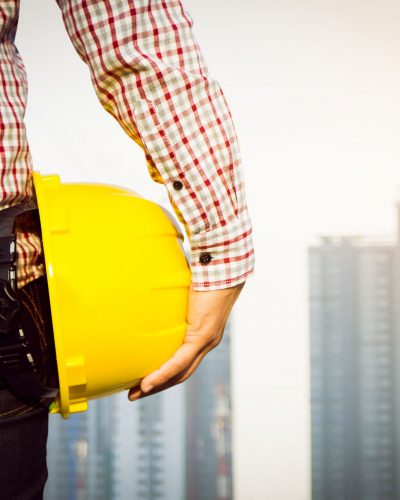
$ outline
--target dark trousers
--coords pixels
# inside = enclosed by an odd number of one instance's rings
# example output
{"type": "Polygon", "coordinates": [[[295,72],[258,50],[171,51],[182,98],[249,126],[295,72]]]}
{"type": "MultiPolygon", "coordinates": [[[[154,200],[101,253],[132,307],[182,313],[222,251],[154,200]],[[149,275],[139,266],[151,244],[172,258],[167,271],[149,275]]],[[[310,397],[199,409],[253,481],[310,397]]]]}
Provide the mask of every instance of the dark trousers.
{"type": "MultiPolygon", "coordinates": [[[[0,499],[5,500],[38,500],[43,498],[43,490],[47,477],[46,448],[48,429],[48,407],[51,401],[47,400],[37,404],[30,404],[16,399],[0,380],[0,499]]],[[[47,289],[46,278],[42,277],[30,283],[19,289],[19,293],[22,307],[21,324],[25,334],[29,341],[42,382],[49,386],[57,385],[57,380],[53,338],[47,289]]]]}

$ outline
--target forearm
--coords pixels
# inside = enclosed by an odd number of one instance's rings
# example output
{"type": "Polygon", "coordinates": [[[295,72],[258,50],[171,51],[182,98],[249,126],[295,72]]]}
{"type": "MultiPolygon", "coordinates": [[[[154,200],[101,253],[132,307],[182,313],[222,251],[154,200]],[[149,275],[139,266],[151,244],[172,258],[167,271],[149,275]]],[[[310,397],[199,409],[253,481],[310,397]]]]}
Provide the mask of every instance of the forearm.
{"type": "Polygon", "coordinates": [[[142,2],[94,2],[79,0],[60,0],[65,23],[74,46],[89,67],[96,92],[103,107],[116,118],[126,133],[144,148],[152,180],[165,184],[174,210],[185,226],[191,247],[190,261],[195,290],[212,290],[228,287],[243,282],[253,270],[254,258],[251,234],[251,222],[247,210],[239,147],[229,109],[219,84],[210,77],[201,52],[193,36],[191,19],[178,1],[165,2],[157,0],[146,5],[142,2]]]}

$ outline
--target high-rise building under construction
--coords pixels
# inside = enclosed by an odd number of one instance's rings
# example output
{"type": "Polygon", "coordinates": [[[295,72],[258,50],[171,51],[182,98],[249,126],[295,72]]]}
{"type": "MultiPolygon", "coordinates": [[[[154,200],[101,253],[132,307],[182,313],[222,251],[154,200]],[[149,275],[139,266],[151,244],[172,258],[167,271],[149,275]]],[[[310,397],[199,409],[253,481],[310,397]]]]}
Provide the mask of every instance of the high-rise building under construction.
{"type": "Polygon", "coordinates": [[[206,356],[191,378],[183,384],[133,403],[128,401],[126,392],[89,402],[89,412],[72,415],[69,420],[63,420],[58,416],[51,416],[48,446],[48,459],[49,477],[45,490],[45,500],[198,500],[203,499],[232,500],[230,373],[230,334],[228,325],[220,345],[206,356]]]}
{"type": "Polygon", "coordinates": [[[310,316],[312,458],[312,500],[394,500],[400,498],[400,267],[400,242],[394,239],[356,236],[322,237],[320,244],[309,248],[309,294],[310,316]]]}

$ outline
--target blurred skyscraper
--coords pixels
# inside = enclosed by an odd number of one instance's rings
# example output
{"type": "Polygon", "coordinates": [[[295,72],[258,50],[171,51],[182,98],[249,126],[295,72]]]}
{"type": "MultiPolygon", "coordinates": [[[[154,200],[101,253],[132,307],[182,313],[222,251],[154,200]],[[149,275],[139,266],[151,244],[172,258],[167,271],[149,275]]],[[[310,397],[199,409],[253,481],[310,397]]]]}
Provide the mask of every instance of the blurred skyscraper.
{"type": "Polygon", "coordinates": [[[65,422],[58,416],[51,416],[50,421],[47,454],[49,477],[45,490],[45,500],[84,500],[88,499],[107,500],[113,498],[113,444],[115,433],[115,402],[113,397],[90,403],[90,412],[74,414],[65,422]]]}
{"type": "Polygon", "coordinates": [[[229,327],[227,327],[221,344],[205,358],[192,377],[185,383],[158,394],[133,403],[128,402],[126,392],[89,402],[89,412],[72,415],[69,420],[63,420],[58,416],[51,416],[48,445],[48,459],[49,477],[45,491],[45,500],[182,500],[187,499],[228,500],[232,498],[231,445],[230,374],[230,348],[229,327]]]}
{"type": "Polygon", "coordinates": [[[45,499],[51,500],[56,498],[60,500],[74,500],[82,498],[82,494],[86,488],[84,481],[86,477],[86,457],[82,453],[87,450],[88,419],[86,414],[81,415],[77,414],[72,416],[66,424],[57,417],[50,417],[49,436],[47,450],[47,459],[50,476],[45,489],[45,499]],[[80,457],[78,455],[78,445],[82,449],[80,457]]]}
{"type": "Polygon", "coordinates": [[[229,322],[219,347],[207,355],[202,362],[198,369],[186,383],[186,405],[187,409],[186,424],[186,500],[229,500],[233,497],[232,486],[231,416],[231,397],[230,332],[231,324],[229,322]]]}
{"type": "Polygon", "coordinates": [[[323,237],[320,245],[309,248],[309,279],[311,376],[312,474],[312,500],[396,500],[400,498],[400,320],[400,241],[355,236],[341,237],[323,237]]]}
{"type": "Polygon", "coordinates": [[[113,458],[112,463],[113,493],[112,500],[184,500],[185,465],[184,432],[185,420],[184,395],[183,386],[178,386],[168,390],[134,403],[129,403],[126,399],[126,393],[115,396],[116,404],[114,417],[115,421],[115,428],[113,438],[113,458]]]}
{"type": "Polygon", "coordinates": [[[62,421],[59,416],[51,416],[48,445],[48,459],[49,477],[44,495],[46,500],[134,500],[138,499],[165,500],[183,500],[185,475],[184,462],[184,393],[182,387],[178,387],[131,404],[127,399],[127,392],[90,402],[88,412],[72,415],[68,421],[62,421]]]}

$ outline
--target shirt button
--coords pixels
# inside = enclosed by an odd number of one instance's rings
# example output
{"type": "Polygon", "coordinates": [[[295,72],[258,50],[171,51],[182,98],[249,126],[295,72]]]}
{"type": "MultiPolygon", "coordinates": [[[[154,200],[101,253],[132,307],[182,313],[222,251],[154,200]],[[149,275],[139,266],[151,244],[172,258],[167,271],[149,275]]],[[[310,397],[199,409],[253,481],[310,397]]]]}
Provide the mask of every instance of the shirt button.
{"type": "Polygon", "coordinates": [[[210,253],[207,252],[205,253],[200,254],[199,261],[201,264],[206,265],[210,263],[212,259],[212,257],[210,253]]]}
{"type": "Polygon", "coordinates": [[[176,190],[181,190],[183,187],[183,183],[181,181],[177,180],[173,182],[173,188],[176,190]]]}

